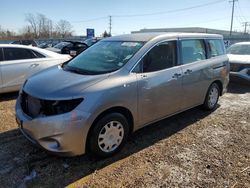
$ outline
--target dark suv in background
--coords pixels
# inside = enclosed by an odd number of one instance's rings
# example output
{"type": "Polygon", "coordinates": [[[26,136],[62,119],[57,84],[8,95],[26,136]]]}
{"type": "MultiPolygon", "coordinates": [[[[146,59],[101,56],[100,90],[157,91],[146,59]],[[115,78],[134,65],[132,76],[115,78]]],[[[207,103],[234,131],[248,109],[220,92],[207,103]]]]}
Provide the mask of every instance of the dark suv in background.
{"type": "Polygon", "coordinates": [[[50,48],[46,48],[46,49],[57,53],[64,54],[70,54],[71,56],[75,56],[77,55],[88,48],[88,45],[86,43],[79,41],[73,41],[67,40],[69,41],[64,41],[59,43],[53,47],[50,48]]]}

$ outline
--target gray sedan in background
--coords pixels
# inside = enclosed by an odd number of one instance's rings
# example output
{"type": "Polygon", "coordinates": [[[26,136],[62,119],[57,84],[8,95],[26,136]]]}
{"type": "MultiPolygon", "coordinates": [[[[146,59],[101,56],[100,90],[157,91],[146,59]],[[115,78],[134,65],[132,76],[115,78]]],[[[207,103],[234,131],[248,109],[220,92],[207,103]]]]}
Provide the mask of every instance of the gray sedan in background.
{"type": "Polygon", "coordinates": [[[142,34],[131,34],[107,38],[95,44],[70,61],[37,74],[28,79],[24,84],[16,103],[16,118],[22,132],[31,142],[39,144],[42,148],[61,155],[79,155],[89,151],[99,156],[106,157],[112,155],[120,150],[131,133],[147,125],[196,106],[201,105],[207,110],[215,110],[219,96],[225,93],[229,80],[229,68],[228,59],[226,55],[222,36],[206,34],[172,33],[146,33],[142,34]]]}

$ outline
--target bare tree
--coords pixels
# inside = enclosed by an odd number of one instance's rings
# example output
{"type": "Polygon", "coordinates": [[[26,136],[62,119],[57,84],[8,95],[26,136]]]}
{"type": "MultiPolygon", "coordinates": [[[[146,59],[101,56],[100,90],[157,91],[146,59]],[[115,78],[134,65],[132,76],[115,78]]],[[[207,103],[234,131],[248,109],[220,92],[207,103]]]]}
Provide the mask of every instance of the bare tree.
{"type": "Polygon", "coordinates": [[[36,39],[41,38],[46,39],[44,38],[59,37],[63,37],[72,36],[73,31],[72,30],[72,26],[69,22],[65,20],[61,20],[55,25],[52,20],[48,18],[43,14],[32,14],[30,13],[25,15],[25,20],[29,23],[18,32],[21,34],[17,35],[15,33],[11,31],[2,29],[1,25],[0,28],[0,39],[10,39],[8,40],[17,39],[36,39]]]}
{"type": "Polygon", "coordinates": [[[19,31],[20,35],[20,38],[23,39],[31,39],[35,38],[33,31],[33,28],[32,30],[31,25],[30,27],[29,25],[24,27],[19,31]]]}
{"type": "Polygon", "coordinates": [[[0,27],[0,39],[5,40],[11,40],[17,38],[16,33],[7,29],[7,30],[2,29],[1,25],[0,27]]]}
{"type": "Polygon", "coordinates": [[[48,19],[44,14],[35,14],[37,15],[31,14],[27,14],[26,16],[26,20],[29,24],[30,29],[31,28],[35,38],[47,38],[51,37],[51,35],[53,31],[53,24],[52,20],[48,19]]]}
{"type": "Polygon", "coordinates": [[[38,25],[36,17],[34,14],[28,13],[30,14],[26,14],[26,19],[25,20],[29,23],[30,27],[33,31],[35,38],[37,38],[39,34],[38,33],[38,25]]]}
{"type": "Polygon", "coordinates": [[[39,33],[39,37],[42,38],[49,38],[51,35],[53,28],[53,24],[52,20],[48,19],[45,15],[41,14],[38,14],[37,17],[38,29],[39,33]]]}
{"type": "Polygon", "coordinates": [[[56,30],[59,34],[60,34],[62,38],[69,36],[71,36],[73,32],[72,29],[72,25],[70,24],[71,23],[65,20],[61,20],[57,23],[56,30]]]}

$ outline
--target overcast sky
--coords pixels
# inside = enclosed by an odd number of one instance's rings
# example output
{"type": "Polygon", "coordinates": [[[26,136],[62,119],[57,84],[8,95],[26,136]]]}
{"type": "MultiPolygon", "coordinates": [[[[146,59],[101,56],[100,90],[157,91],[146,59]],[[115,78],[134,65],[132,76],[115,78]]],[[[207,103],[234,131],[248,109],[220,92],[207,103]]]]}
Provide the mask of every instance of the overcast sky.
{"type": "MultiPolygon", "coordinates": [[[[32,0],[0,0],[0,24],[2,28],[18,32],[21,28],[27,24],[25,21],[25,14],[30,13],[41,13],[56,22],[62,19],[68,20],[73,26],[74,34],[79,35],[86,35],[86,28],[94,28],[96,32],[96,35],[99,35],[108,29],[109,20],[108,16],[112,15],[112,34],[114,35],[126,33],[145,28],[159,28],[182,27],[203,27],[227,30],[230,28],[230,24],[232,4],[227,0],[174,0],[155,0],[151,1],[141,0],[93,0],[89,1],[79,0],[42,0],[38,1],[32,0]]],[[[250,0],[239,0],[235,4],[235,14],[233,30],[243,31],[242,22],[250,21],[250,0]]],[[[250,30],[250,25],[247,29],[250,30]]]]}

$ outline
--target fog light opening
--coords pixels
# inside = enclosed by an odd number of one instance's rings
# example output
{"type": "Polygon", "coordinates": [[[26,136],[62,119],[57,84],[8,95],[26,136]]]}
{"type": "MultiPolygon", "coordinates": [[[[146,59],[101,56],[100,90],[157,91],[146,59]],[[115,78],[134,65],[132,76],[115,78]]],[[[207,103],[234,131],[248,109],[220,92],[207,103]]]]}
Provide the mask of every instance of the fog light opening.
{"type": "Polygon", "coordinates": [[[52,149],[56,149],[60,148],[60,143],[58,141],[54,140],[52,140],[54,141],[50,143],[49,142],[48,147],[52,149]]]}

